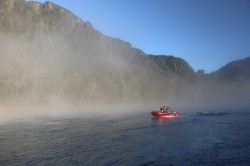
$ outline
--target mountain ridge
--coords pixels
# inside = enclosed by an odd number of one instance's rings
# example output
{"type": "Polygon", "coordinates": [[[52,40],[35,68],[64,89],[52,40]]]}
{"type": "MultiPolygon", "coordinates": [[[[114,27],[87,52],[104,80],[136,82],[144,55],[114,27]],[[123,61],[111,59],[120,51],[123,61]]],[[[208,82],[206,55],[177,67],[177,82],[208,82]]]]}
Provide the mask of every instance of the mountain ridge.
{"type": "MultiPolygon", "coordinates": [[[[70,11],[53,3],[48,1],[43,4],[43,3],[32,1],[19,0],[17,1],[11,0],[13,1],[5,1],[7,5],[7,13],[8,15],[12,8],[18,5],[17,13],[22,13],[20,17],[18,17],[18,14],[10,15],[11,19],[3,20],[7,18],[6,17],[1,21],[2,25],[1,27],[6,31],[15,31],[15,28],[19,29],[23,29],[23,36],[30,38],[38,33],[45,32],[45,33],[49,32],[54,34],[59,32],[63,32],[67,39],[67,34],[73,33],[79,31],[79,26],[81,30],[85,28],[86,34],[92,34],[91,38],[98,38],[102,42],[106,40],[113,40],[113,43],[118,43],[122,45],[121,47],[125,47],[133,49],[132,45],[128,42],[123,41],[123,40],[106,36],[101,33],[95,29],[93,27],[90,22],[83,22],[80,18],[76,16],[70,11]],[[30,17],[32,11],[34,16],[30,17]],[[16,21],[21,20],[25,17],[24,21],[16,21]],[[32,26],[26,26],[27,24],[32,26]]],[[[142,56],[144,52],[140,50],[142,56]]],[[[138,51],[140,49],[134,48],[138,51]]],[[[5,5],[0,5],[3,7],[5,5]]],[[[4,1],[1,2],[4,4],[4,1]]],[[[4,11],[4,9],[1,10],[4,11]]]]}
{"type": "Polygon", "coordinates": [[[246,58],[238,60],[232,61],[228,63],[215,72],[215,74],[221,78],[226,80],[237,81],[243,81],[250,80],[250,57],[246,57],[246,58]]]}

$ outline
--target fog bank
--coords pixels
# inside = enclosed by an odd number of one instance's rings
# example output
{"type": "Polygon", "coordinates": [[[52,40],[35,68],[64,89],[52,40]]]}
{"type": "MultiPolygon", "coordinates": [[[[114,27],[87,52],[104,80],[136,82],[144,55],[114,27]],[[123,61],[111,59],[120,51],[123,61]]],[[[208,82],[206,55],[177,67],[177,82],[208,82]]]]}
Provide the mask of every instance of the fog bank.
{"type": "Polygon", "coordinates": [[[30,40],[9,34],[0,36],[0,86],[1,121],[8,121],[12,119],[20,119],[28,117],[43,116],[52,116],[56,115],[61,116],[74,116],[79,114],[90,115],[100,115],[126,114],[146,110],[142,113],[150,113],[151,109],[156,109],[163,105],[168,104],[174,111],[191,112],[195,110],[227,110],[249,107],[250,89],[249,82],[227,82],[211,75],[197,76],[199,75],[181,76],[171,73],[158,73],[152,70],[147,66],[134,62],[133,63],[123,57],[124,53],[118,51],[106,50],[105,54],[101,49],[90,55],[86,50],[79,56],[66,39],[61,41],[61,37],[45,34],[39,35],[30,40]],[[144,106],[147,109],[138,109],[134,111],[128,111],[137,107],[136,105],[144,106]],[[112,110],[108,108],[112,106],[112,110]],[[87,109],[90,105],[91,109],[87,109]]]}

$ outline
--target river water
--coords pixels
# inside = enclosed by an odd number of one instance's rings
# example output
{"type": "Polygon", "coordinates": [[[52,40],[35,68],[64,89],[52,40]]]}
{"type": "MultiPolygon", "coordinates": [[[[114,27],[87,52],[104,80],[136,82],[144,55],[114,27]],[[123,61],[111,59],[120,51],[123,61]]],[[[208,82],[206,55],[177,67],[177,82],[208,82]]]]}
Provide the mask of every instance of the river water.
{"type": "Polygon", "coordinates": [[[26,121],[18,121],[0,124],[0,165],[4,165],[8,166],[15,165],[68,165],[144,165],[152,166],[159,165],[187,166],[191,165],[212,166],[216,165],[221,166],[234,165],[245,166],[250,165],[250,113],[230,113],[222,112],[216,113],[210,112],[186,113],[183,117],[179,118],[164,119],[160,118],[152,118],[149,112],[142,114],[130,114],[119,117],[98,116],[94,117],[78,116],[52,117],[41,117],[26,121]]]}

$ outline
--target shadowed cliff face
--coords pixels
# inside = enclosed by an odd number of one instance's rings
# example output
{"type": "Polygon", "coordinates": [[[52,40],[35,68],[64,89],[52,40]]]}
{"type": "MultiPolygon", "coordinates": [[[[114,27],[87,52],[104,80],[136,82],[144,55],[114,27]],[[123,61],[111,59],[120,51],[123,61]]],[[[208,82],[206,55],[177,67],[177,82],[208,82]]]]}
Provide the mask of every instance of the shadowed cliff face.
{"type": "Polygon", "coordinates": [[[108,104],[133,102],[134,103],[149,103],[166,104],[166,102],[176,108],[197,107],[201,108],[205,106],[211,107],[215,107],[219,105],[224,105],[237,99],[244,99],[247,95],[233,85],[225,84],[214,75],[196,75],[193,70],[185,60],[179,58],[164,56],[155,57],[146,55],[142,50],[132,47],[130,43],[114,38],[108,37],[95,30],[89,22],[85,22],[67,10],[57,5],[50,2],[43,3],[31,2],[27,2],[23,0],[2,0],[0,3],[0,74],[0,100],[1,104],[52,104],[85,104],[108,103],[108,104]]]}

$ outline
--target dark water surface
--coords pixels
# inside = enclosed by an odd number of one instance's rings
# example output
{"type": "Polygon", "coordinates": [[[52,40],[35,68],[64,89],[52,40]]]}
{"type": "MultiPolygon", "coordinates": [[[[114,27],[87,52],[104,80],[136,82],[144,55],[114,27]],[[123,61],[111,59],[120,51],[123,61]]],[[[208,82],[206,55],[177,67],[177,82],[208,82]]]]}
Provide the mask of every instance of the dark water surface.
{"type": "Polygon", "coordinates": [[[88,117],[80,116],[76,117],[52,118],[39,118],[24,122],[20,121],[10,123],[0,124],[0,165],[4,165],[8,166],[15,165],[82,165],[170,165],[179,166],[188,165],[214,166],[234,165],[245,166],[250,165],[250,113],[244,113],[238,114],[234,113],[201,113],[187,114],[180,118],[164,119],[152,118],[149,113],[141,115],[127,115],[119,118],[97,117],[88,117]]]}

